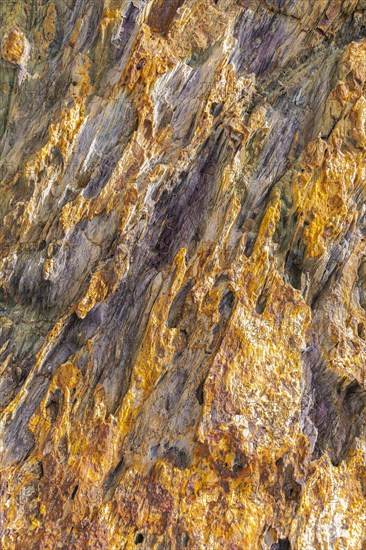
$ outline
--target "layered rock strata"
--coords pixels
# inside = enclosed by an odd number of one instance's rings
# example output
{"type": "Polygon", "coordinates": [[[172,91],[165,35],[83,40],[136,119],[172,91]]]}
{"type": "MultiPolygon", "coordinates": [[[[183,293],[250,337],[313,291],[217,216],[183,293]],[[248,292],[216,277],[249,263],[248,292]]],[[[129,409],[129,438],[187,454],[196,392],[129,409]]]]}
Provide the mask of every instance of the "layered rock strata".
{"type": "Polygon", "coordinates": [[[366,2],[362,0],[2,0],[0,11],[0,174],[1,178],[0,255],[0,532],[3,549],[182,549],[361,550],[366,548],[366,446],[365,442],[366,278],[366,2]]]}

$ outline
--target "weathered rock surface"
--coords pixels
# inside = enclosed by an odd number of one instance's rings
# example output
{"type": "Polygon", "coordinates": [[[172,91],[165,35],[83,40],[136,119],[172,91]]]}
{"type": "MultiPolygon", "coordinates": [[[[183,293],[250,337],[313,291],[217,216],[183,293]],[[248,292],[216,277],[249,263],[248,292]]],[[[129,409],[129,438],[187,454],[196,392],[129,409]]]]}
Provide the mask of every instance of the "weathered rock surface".
{"type": "Polygon", "coordinates": [[[360,550],[366,548],[366,376],[366,2],[362,0],[1,0],[0,203],[0,434],[0,534],[3,549],[230,549],[360,550]]]}

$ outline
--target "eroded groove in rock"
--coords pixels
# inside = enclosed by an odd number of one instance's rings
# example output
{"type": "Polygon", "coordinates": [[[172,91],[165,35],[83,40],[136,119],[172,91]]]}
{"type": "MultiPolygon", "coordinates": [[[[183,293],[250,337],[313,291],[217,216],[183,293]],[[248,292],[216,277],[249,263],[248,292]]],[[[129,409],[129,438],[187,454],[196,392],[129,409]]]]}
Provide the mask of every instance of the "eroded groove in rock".
{"type": "Polygon", "coordinates": [[[365,0],[3,0],[0,6],[0,521],[1,547],[11,550],[67,548],[224,549],[364,549],[366,544],[366,394],[365,377],[366,339],[365,158],[366,140],[366,4],[365,0]]]}

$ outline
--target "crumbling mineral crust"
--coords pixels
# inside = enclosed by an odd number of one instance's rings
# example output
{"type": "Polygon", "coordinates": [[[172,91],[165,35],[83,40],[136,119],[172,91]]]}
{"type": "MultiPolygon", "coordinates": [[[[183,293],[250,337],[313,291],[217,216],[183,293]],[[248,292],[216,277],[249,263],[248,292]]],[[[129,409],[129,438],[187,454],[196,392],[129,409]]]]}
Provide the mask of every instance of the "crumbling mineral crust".
{"type": "Polygon", "coordinates": [[[25,50],[25,40],[24,35],[15,29],[11,29],[3,38],[1,49],[1,56],[2,60],[16,65],[20,63],[22,57],[25,50]]]}
{"type": "Polygon", "coordinates": [[[0,214],[0,536],[3,550],[101,549],[212,550],[365,550],[366,538],[366,0],[1,0],[0,9],[0,214]]]}

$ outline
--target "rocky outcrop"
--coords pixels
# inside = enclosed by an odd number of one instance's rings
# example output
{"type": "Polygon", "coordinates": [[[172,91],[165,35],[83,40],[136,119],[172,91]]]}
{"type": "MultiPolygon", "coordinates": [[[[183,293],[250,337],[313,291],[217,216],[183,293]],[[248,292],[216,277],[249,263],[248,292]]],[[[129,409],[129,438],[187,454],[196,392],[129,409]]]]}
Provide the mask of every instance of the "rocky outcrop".
{"type": "Polygon", "coordinates": [[[51,0],[40,2],[19,0],[1,2],[0,203],[0,392],[1,534],[3,549],[101,548],[212,549],[365,549],[366,494],[365,393],[366,325],[366,186],[366,3],[362,0],[51,0]]]}

